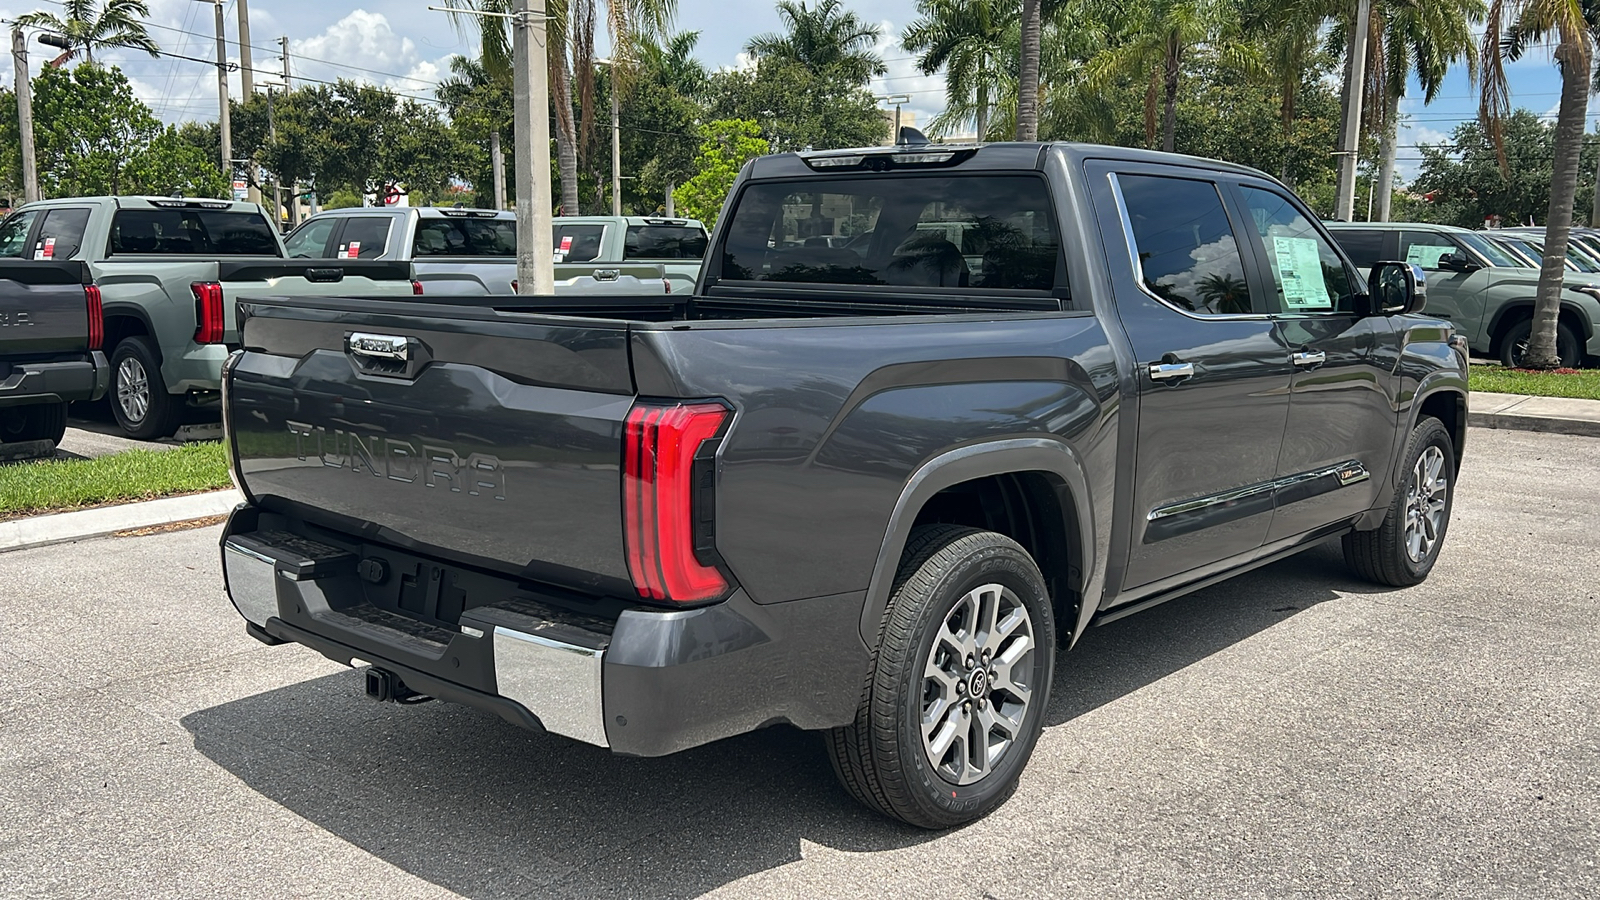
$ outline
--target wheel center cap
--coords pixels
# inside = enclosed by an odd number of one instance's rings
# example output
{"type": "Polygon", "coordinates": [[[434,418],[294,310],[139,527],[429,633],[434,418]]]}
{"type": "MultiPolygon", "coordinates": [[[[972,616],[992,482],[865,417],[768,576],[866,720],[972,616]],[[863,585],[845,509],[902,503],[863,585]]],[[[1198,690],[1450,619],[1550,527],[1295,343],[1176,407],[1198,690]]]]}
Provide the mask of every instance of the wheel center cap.
{"type": "Polygon", "coordinates": [[[988,672],[982,668],[977,668],[970,674],[968,684],[970,697],[981,698],[986,696],[989,686],[988,672]]]}

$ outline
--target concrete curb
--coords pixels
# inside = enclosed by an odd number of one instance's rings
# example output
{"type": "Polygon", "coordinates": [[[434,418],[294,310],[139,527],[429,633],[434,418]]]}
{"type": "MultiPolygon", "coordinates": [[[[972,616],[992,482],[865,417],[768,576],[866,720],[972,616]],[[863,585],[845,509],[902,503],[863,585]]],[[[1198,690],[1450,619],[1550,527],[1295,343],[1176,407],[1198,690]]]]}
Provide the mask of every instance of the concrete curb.
{"type": "Polygon", "coordinates": [[[228,513],[243,500],[238,490],[227,490],[24,518],[0,523],[0,552],[24,549],[103,536],[121,531],[158,526],[228,513]]]}
{"type": "Polygon", "coordinates": [[[1469,426],[1596,437],[1600,437],[1600,401],[1473,392],[1469,401],[1469,426]]]}

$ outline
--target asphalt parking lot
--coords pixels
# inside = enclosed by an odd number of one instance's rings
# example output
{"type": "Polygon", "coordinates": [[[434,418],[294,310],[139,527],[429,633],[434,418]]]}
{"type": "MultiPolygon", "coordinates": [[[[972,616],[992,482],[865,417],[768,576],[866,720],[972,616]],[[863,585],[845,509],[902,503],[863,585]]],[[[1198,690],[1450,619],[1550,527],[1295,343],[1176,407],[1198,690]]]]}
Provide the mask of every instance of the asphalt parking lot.
{"type": "Polygon", "coordinates": [[[488,715],[442,704],[377,705],[360,696],[360,675],[299,647],[266,648],[248,638],[220,590],[214,528],[0,554],[7,623],[0,631],[0,896],[13,897],[798,897],[1597,897],[1600,887],[1600,439],[1473,429],[1450,538],[1432,580],[1409,591],[1380,591],[1346,576],[1335,547],[1324,547],[1091,632],[1060,665],[1046,730],[1016,798],[983,822],[943,835],[910,830],[861,810],[835,785],[815,736],[779,727],[659,760],[620,759],[587,745],[520,731],[488,715]]]}

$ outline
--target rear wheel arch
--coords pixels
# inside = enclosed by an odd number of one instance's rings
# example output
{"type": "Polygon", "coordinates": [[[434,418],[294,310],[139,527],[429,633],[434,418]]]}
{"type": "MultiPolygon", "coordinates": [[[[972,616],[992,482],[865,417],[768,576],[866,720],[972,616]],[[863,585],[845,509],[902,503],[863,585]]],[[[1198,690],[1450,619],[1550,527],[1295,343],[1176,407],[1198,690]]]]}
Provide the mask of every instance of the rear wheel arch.
{"type": "Polygon", "coordinates": [[[1061,645],[1068,645],[1084,628],[1086,588],[1097,575],[1087,479],[1077,455],[1063,442],[1043,437],[982,443],[952,450],[923,463],[910,477],[891,515],[863,606],[860,631],[869,648],[876,644],[880,625],[893,588],[893,581],[913,529],[930,524],[964,525],[1002,534],[1016,541],[1033,556],[1050,589],[1061,645]]]}
{"type": "Polygon", "coordinates": [[[105,329],[104,348],[109,357],[123,340],[129,337],[142,336],[152,338],[150,345],[155,354],[158,363],[164,362],[159,341],[154,339],[155,333],[148,318],[143,311],[135,307],[115,305],[107,305],[104,310],[105,329]]]}
{"type": "MultiPolygon", "coordinates": [[[[1513,327],[1533,318],[1535,302],[1531,300],[1517,301],[1502,307],[1491,321],[1488,331],[1490,337],[1489,350],[1492,355],[1499,356],[1502,350],[1502,343],[1513,327]]],[[[1558,321],[1568,326],[1584,343],[1594,338],[1594,324],[1583,309],[1572,303],[1563,301],[1560,307],[1558,321]]]]}

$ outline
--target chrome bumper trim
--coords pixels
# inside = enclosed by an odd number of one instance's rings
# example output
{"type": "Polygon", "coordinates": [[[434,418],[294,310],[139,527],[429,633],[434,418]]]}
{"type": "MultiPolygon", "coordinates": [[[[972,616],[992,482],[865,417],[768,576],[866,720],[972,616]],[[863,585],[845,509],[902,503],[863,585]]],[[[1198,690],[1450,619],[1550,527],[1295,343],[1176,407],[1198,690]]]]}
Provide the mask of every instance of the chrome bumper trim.
{"type": "Polygon", "coordinates": [[[268,619],[278,615],[276,560],[228,539],[224,546],[223,561],[228,594],[238,612],[250,622],[258,626],[264,626],[268,619]]]}
{"type": "Polygon", "coordinates": [[[500,695],[521,705],[538,718],[548,731],[602,747],[608,747],[603,709],[602,678],[603,650],[586,648],[496,625],[493,632],[492,644],[497,688],[500,695]]]}

